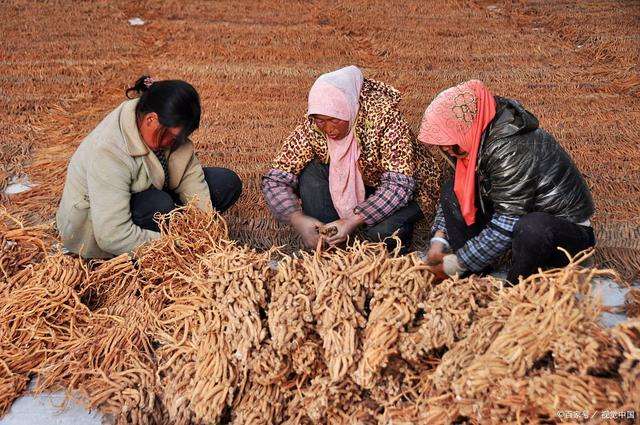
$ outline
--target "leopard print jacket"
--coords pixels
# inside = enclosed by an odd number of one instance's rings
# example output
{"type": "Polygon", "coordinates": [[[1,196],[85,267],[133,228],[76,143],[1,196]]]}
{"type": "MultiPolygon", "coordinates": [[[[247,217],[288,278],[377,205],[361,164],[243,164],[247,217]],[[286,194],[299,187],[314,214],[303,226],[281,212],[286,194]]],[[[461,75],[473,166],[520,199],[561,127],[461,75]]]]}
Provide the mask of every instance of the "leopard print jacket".
{"type": "MultiPolygon", "coordinates": [[[[384,172],[400,173],[415,179],[416,183],[415,197],[428,221],[434,216],[439,196],[439,189],[442,166],[432,151],[417,140],[397,106],[401,99],[400,93],[392,86],[373,80],[365,79],[360,94],[360,108],[356,119],[355,134],[361,148],[359,165],[365,185],[377,187],[384,172]]],[[[328,149],[325,136],[306,115],[304,120],[285,141],[279,153],[272,164],[272,168],[297,175],[301,172],[306,165],[315,158],[326,164],[329,163],[328,149]]]]}

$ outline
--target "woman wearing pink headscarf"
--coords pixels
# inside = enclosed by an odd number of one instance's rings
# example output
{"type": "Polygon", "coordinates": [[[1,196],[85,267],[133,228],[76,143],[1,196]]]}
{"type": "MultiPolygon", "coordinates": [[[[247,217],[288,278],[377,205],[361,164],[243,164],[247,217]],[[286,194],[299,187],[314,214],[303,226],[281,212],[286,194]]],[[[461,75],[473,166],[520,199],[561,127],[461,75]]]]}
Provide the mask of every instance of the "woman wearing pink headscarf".
{"type": "Polygon", "coordinates": [[[483,272],[511,248],[512,260],[507,278],[513,284],[542,268],[558,267],[567,263],[567,256],[556,248],[561,247],[573,254],[594,246],[595,238],[590,222],[594,207],[588,186],[567,153],[550,134],[538,126],[538,120],[515,100],[493,96],[481,81],[472,80],[446,90],[439,94],[427,108],[421,126],[419,138],[423,143],[438,146],[455,160],[454,180],[443,185],[440,204],[437,210],[428,257],[435,273],[442,276],[483,272]]]}
{"type": "Polygon", "coordinates": [[[318,230],[324,227],[335,227],[338,232],[327,240],[331,244],[342,244],[357,228],[362,228],[365,237],[375,241],[383,240],[397,231],[405,249],[410,244],[414,224],[423,214],[432,215],[436,208],[439,183],[439,168],[433,156],[416,140],[404,118],[397,108],[401,96],[395,89],[382,83],[364,78],[360,69],[353,65],[320,76],[311,87],[308,98],[308,108],[304,120],[285,141],[271,168],[263,179],[263,192],[270,208],[279,220],[290,223],[300,234],[307,248],[316,246],[319,236],[318,230]]]}

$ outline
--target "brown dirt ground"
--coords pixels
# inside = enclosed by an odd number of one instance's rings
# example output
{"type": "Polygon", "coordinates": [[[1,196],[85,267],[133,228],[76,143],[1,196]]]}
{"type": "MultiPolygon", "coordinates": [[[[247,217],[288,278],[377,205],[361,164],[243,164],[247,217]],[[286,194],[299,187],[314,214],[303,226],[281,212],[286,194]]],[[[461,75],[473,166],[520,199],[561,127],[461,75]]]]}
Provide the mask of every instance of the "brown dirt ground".
{"type": "Polygon", "coordinates": [[[0,111],[0,189],[11,175],[27,172],[39,187],[20,195],[1,199],[11,213],[29,223],[51,221],[63,186],[66,162],[85,134],[124,99],[124,89],[145,72],[159,78],[176,78],[192,82],[202,96],[204,114],[201,128],[194,136],[201,161],[206,165],[225,166],[236,170],[245,182],[244,195],[228,216],[234,236],[257,247],[296,243],[291,232],[272,221],[259,190],[260,177],[284,138],[304,114],[308,88],[319,74],[352,63],[363,68],[366,76],[392,84],[403,92],[402,109],[416,130],[425,107],[439,91],[469,78],[484,80],[496,94],[519,99],[571,153],[591,185],[597,205],[596,226],[603,248],[638,256],[640,249],[640,149],[640,1],[533,2],[435,1],[376,2],[280,1],[240,2],[150,1],[45,2],[7,1],[0,7],[0,111]],[[144,26],[129,26],[127,19],[139,16],[147,22],[144,26]]]}

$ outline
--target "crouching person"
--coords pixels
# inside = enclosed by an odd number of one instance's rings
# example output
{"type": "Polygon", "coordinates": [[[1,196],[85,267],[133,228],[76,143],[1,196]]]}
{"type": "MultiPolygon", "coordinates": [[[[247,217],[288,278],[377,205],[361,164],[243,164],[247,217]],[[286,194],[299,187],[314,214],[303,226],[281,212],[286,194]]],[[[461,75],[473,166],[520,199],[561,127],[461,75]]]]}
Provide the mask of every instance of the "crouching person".
{"type": "MultiPolygon", "coordinates": [[[[411,242],[415,222],[424,214],[433,214],[436,207],[440,168],[432,156],[417,142],[404,118],[397,108],[400,97],[395,89],[385,84],[364,78],[360,69],[353,65],[318,77],[309,92],[307,113],[303,121],[285,141],[271,168],[264,177],[262,189],[269,207],[278,219],[291,224],[301,236],[306,247],[315,247],[319,239],[318,229],[334,227],[338,232],[327,239],[331,245],[341,244],[360,227],[368,240],[381,241],[396,232],[405,250],[411,242]]],[[[396,247],[392,239],[386,239],[389,249],[396,247]]]]}
{"type": "Polygon", "coordinates": [[[595,237],[590,221],[594,208],[589,188],[570,157],[549,133],[539,127],[538,120],[515,100],[493,96],[481,81],[473,80],[441,92],[426,110],[418,138],[424,143],[438,146],[455,160],[455,179],[443,185],[440,204],[437,211],[428,258],[434,272],[440,276],[482,272],[511,248],[512,259],[507,278],[513,284],[539,270],[567,265],[567,256],[557,248],[563,248],[573,255],[595,245],[595,237]]]}
{"type": "Polygon", "coordinates": [[[196,195],[199,209],[209,211],[214,208],[222,212],[229,208],[240,196],[242,183],[233,171],[221,168],[202,168],[195,155],[193,143],[187,138],[199,127],[201,111],[199,95],[189,83],[177,80],[155,81],[142,76],[126,94],[135,93],[140,96],[124,102],[108,115],[82,142],[70,160],[62,198],[56,217],[56,225],[66,249],[85,258],[108,258],[132,251],[144,243],[159,237],[159,228],[153,217],[157,213],[167,213],[196,195]]]}

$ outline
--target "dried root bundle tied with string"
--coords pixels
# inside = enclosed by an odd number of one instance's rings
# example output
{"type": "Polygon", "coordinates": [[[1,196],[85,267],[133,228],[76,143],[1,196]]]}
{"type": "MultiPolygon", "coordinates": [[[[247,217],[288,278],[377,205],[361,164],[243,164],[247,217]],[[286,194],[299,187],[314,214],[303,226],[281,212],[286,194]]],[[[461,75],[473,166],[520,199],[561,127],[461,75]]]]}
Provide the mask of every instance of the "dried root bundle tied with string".
{"type": "Polygon", "coordinates": [[[623,354],[623,360],[619,367],[618,372],[622,379],[622,389],[625,396],[625,403],[622,410],[635,410],[636,414],[640,411],[640,319],[634,319],[618,325],[611,332],[620,346],[623,354]]]}
{"type": "Polygon", "coordinates": [[[575,326],[570,329],[559,327],[556,338],[552,342],[549,348],[553,355],[553,363],[555,371],[563,371],[585,375],[589,374],[607,376],[614,372],[622,356],[621,352],[611,332],[600,324],[598,320],[600,306],[596,304],[591,306],[585,305],[585,309],[596,308],[595,312],[586,310],[585,314],[575,326]]]}
{"type": "Polygon", "coordinates": [[[625,296],[625,310],[628,317],[636,318],[640,318],[640,288],[631,288],[625,296]]]}
{"type": "Polygon", "coordinates": [[[321,350],[322,342],[315,331],[315,326],[312,306],[315,301],[315,287],[310,275],[305,267],[305,259],[290,256],[286,256],[278,264],[276,273],[270,281],[270,300],[267,312],[267,321],[270,333],[272,346],[280,355],[291,356],[295,373],[302,375],[311,375],[316,374],[321,366],[322,356],[321,350]]]}
{"type": "Polygon", "coordinates": [[[588,411],[593,412],[621,405],[622,395],[620,384],[617,380],[589,375],[577,375],[567,372],[542,369],[531,372],[526,378],[502,377],[495,381],[484,397],[473,399],[456,398],[450,401],[452,408],[460,417],[469,418],[471,423],[479,424],[488,423],[539,423],[555,418],[558,411],[588,411]]]}
{"type": "Polygon", "coordinates": [[[91,270],[86,279],[77,289],[83,303],[93,310],[101,308],[112,307],[121,304],[123,300],[140,293],[141,289],[144,285],[140,270],[136,268],[132,257],[128,254],[124,254],[109,260],[95,260],[90,263],[91,270]]]}
{"type": "Polygon", "coordinates": [[[453,410],[479,421],[515,421],[524,418],[539,420],[566,406],[568,410],[591,410],[621,406],[624,399],[622,385],[618,377],[618,365],[628,349],[616,343],[611,331],[603,328],[597,321],[602,308],[590,293],[590,287],[594,276],[610,275],[610,271],[600,271],[580,268],[575,261],[567,267],[534,275],[517,286],[500,291],[496,299],[478,313],[479,318],[471,327],[467,336],[456,343],[445,354],[432,375],[432,383],[421,390],[428,400],[454,395],[453,410]]]}
{"type": "Polygon", "coordinates": [[[431,287],[433,276],[425,263],[414,254],[407,256],[388,258],[378,279],[373,285],[373,293],[369,303],[370,311],[363,337],[362,357],[356,370],[353,375],[355,381],[364,388],[370,389],[375,385],[380,374],[380,370],[387,366],[389,357],[398,353],[398,337],[405,327],[413,321],[418,310],[423,304],[431,287]]]}
{"type": "Polygon", "coordinates": [[[376,403],[369,399],[360,387],[348,377],[336,382],[329,376],[321,375],[315,377],[304,387],[296,391],[294,396],[288,405],[286,415],[287,419],[284,424],[289,425],[326,423],[324,424],[375,423],[375,412],[377,408],[376,403]]]}
{"type": "Polygon", "coordinates": [[[435,286],[430,292],[422,304],[422,315],[408,331],[401,334],[399,348],[403,358],[416,363],[421,358],[429,355],[436,351],[452,347],[455,342],[466,336],[480,309],[485,308],[491,301],[495,300],[503,285],[500,280],[490,277],[482,277],[471,276],[466,279],[449,279],[435,286]]]}
{"type": "Polygon", "coordinates": [[[378,416],[378,423],[389,424],[407,425],[420,424],[447,424],[454,423],[458,412],[445,405],[436,402],[432,405],[411,403],[401,403],[395,406],[385,409],[383,413],[378,416]]]}
{"type": "Polygon", "coordinates": [[[494,338],[496,337],[504,325],[510,315],[511,308],[506,308],[502,308],[485,309],[481,309],[478,313],[477,318],[472,324],[466,336],[454,344],[445,352],[432,377],[432,383],[434,391],[438,394],[442,394],[450,391],[450,386],[452,381],[462,378],[465,374],[465,368],[472,363],[476,356],[486,351],[494,338]]]}
{"type": "Polygon", "coordinates": [[[269,263],[272,255],[270,251],[259,253],[245,246],[241,246],[228,242],[224,242],[201,258],[200,264],[201,270],[186,279],[190,279],[204,289],[204,293],[207,298],[219,302],[223,307],[226,321],[225,328],[225,336],[234,350],[234,357],[239,361],[244,362],[248,360],[250,350],[257,348],[267,335],[267,329],[263,326],[262,317],[267,306],[267,293],[270,281],[274,272],[269,263]]]}
{"type": "MultiPolygon", "coordinates": [[[[481,396],[498,379],[509,376],[517,378],[524,377],[533,367],[535,363],[542,359],[551,351],[558,348],[557,341],[570,335],[575,338],[581,325],[588,327],[596,321],[600,312],[597,302],[589,295],[590,283],[595,276],[608,273],[582,269],[575,262],[565,269],[534,275],[515,287],[502,292],[496,300],[487,307],[489,311],[511,309],[510,313],[499,332],[491,342],[484,353],[476,353],[476,357],[466,366],[463,375],[451,384],[456,394],[471,398],[481,396]],[[581,300],[576,299],[578,294],[584,295],[581,300]]],[[[583,359],[588,355],[595,356],[589,363],[594,366],[599,362],[611,364],[615,362],[616,352],[612,353],[604,347],[597,347],[586,354],[576,354],[575,358],[583,359]]],[[[601,342],[594,339],[594,344],[601,342]]]]}
{"type": "Polygon", "coordinates": [[[9,409],[13,402],[25,392],[27,385],[29,381],[29,377],[27,373],[14,373],[4,359],[0,358],[0,417],[2,417],[9,409]]]}
{"type": "Polygon", "coordinates": [[[156,341],[159,346],[156,350],[158,383],[163,390],[159,395],[165,406],[170,422],[179,424],[198,423],[206,418],[213,422],[217,421],[231,397],[231,391],[237,375],[230,363],[230,350],[223,337],[223,314],[218,303],[197,295],[187,297],[176,298],[160,312],[157,322],[157,330],[156,341]],[[203,373],[207,373],[209,381],[201,380],[197,386],[193,383],[196,377],[200,378],[203,373]],[[204,399],[208,400],[205,405],[195,406],[204,399]]]}
{"type": "Polygon", "coordinates": [[[247,382],[238,390],[238,396],[234,401],[232,409],[233,424],[266,424],[281,423],[284,418],[285,408],[294,393],[296,382],[289,379],[291,372],[291,365],[287,358],[280,355],[272,348],[271,344],[264,343],[251,360],[249,365],[247,382]]]}
{"type": "Polygon", "coordinates": [[[422,393],[421,388],[429,378],[433,371],[433,365],[429,366],[425,364],[416,367],[399,356],[391,356],[385,368],[380,370],[375,386],[368,390],[369,397],[378,404],[380,410],[393,409],[407,407],[407,404],[417,404],[421,397],[422,393]]]}
{"type": "Polygon", "coordinates": [[[538,409],[537,415],[553,418],[559,410],[563,410],[583,412],[599,412],[620,407],[624,398],[623,392],[619,383],[612,379],[602,378],[591,376],[577,376],[566,372],[552,373],[545,372],[539,376],[533,377],[528,381],[527,390],[527,397],[530,403],[538,409]]]}

